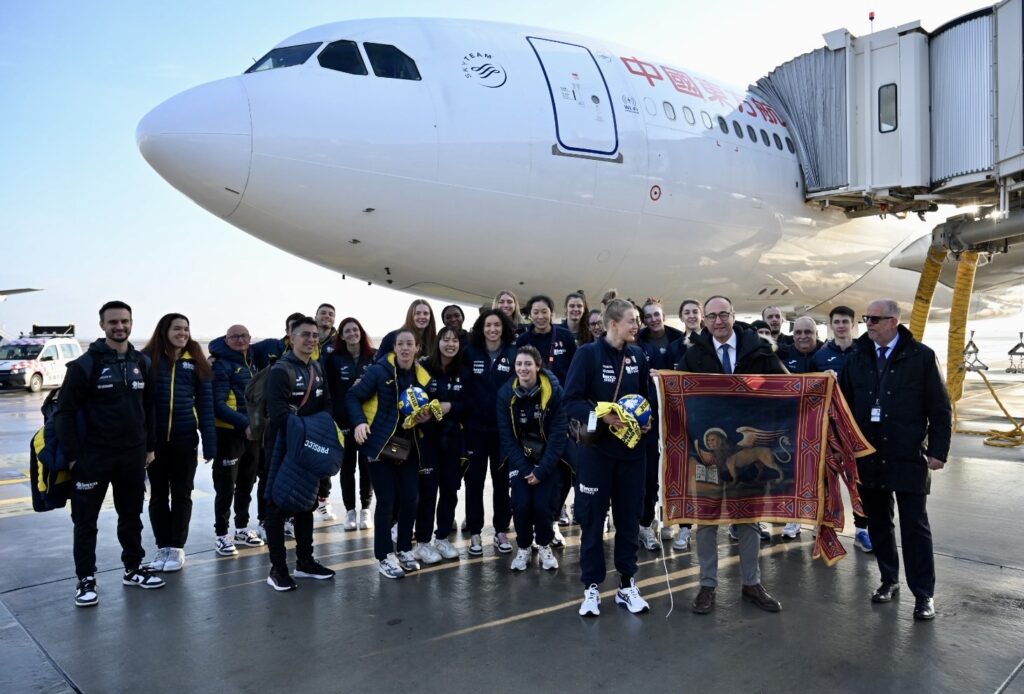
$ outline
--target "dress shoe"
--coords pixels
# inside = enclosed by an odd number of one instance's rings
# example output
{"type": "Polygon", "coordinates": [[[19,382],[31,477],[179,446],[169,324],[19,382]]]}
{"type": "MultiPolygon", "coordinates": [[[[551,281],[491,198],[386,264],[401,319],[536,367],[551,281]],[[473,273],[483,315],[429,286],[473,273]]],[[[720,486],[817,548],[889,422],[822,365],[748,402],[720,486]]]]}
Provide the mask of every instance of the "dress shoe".
{"type": "Polygon", "coordinates": [[[761,609],[770,612],[779,612],[782,608],[781,603],[771,596],[760,583],[755,585],[744,585],[742,588],[742,598],[753,603],[761,609]]]}
{"type": "Polygon", "coordinates": [[[872,596],[870,600],[874,603],[888,603],[899,594],[899,584],[897,583],[883,582],[882,583],[872,596]]]}
{"type": "Polygon", "coordinates": [[[716,588],[707,586],[701,586],[699,591],[692,604],[692,611],[696,614],[708,614],[714,609],[715,603],[715,596],[716,588]]]}
{"type": "Polygon", "coordinates": [[[934,600],[930,597],[917,597],[913,614],[914,620],[931,620],[935,618],[934,600]]]}

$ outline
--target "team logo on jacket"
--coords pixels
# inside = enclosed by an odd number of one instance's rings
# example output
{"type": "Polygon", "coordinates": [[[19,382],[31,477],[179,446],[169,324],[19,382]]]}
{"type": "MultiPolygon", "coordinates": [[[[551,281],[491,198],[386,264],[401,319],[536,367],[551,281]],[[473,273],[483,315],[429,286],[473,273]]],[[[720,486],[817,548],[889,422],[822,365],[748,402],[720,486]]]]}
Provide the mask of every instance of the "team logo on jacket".
{"type": "Polygon", "coordinates": [[[484,52],[470,52],[462,59],[462,70],[465,78],[471,80],[484,87],[491,88],[498,88],[504,85],[507,80],[507,74],[502,65],[494,60],[491,54],[484,52]]]}

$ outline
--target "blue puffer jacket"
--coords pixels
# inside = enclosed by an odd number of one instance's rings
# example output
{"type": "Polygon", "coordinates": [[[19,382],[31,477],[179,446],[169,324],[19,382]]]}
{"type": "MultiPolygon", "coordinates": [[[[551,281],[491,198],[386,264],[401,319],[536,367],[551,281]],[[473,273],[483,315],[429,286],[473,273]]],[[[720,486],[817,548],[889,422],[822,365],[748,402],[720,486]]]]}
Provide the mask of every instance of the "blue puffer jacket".
{"type": "Polygon", "coordinates": [[[343,437],[329,412],[322,410],[314,414],[305,416],[289,414],[286,436],[277,436],[267,484],[267,492],[274,504],[287,513],[298,513],[310,510],[316,505],[320,480],[338,474],[344,454],[343,437]]]}
{"type": "Polygon", "coordinates": [[[497,393],[502,386],[513,378],[516,353],[516,346],[506,345],[502,347],[497,359],[491,360],[486,348],[468,345],[463,355],[463,362],[470,370],[469,386],[465,395],[467,429],[480,431],[497,432],[496,405],[497,393]]]}
{"type": "MultiPolygon", "coordinates": [[[[369,460],[377,460],[385,445],[400,425],[400,414],[398,408],[400,377],[397,371],[395,354],[391,353],[368,368],[360,380],[349,389],[345,396],[346,408],[353,429],[363,423],[370,425],[371,432],[361,449],[369,460]]],[[[432,377],[423,365],[415,362],[412,372],[412,383],[426,390],[432,377]]],[[[419,448],[424,433],[416,426],[412,440],[419,448]]]]}
{"type": "Polygon", "coordinates": [[[554,473],[559,462],[563,460],[568,441],[567,437],[568,421],[562,403],[562,389],[557,380],[550,371],[542,370],[538,375],[538,390],[535,394],[522,397],[516,393],[518,377],[507,383],[498,391],[496,412],[502,459],[509,463],[510,470],[516,470],[522,478],[532,473],[542,482],[554,473]],[[535,462],[525,457],[521,440],[526,432],[538,435],[545,441],[544,451],[539,460],[535,462]]]}
{"type": "Polygon", "coordinates": [[[246,387],[256,371],[249,353],[236,352],[227,345],[224,337],[219,337],[209,344],[210,353],[214,358],[213,404],[217,427],[243,431],[249,426],[244,396],[246,387]]]}
{"type": "Polygon", "coordinates": [[[251,345],[250,350],[253,362],[258,371],[273,365],[279,358],[289,351],[290,347],[286,339],[267,338],[251,345]]]}
{"type": "Polygon", "coordinates": [[[203,458],[212,459],[216,454],[216,434],[215,430],[212,385],[210,381],[201,381],[193,357],[186,351],[174,362],[162,354],[155,369],[154,392],[155,425],[158,444],[173,441],[197,441],[197,428],[202,435],[203,458]]]}

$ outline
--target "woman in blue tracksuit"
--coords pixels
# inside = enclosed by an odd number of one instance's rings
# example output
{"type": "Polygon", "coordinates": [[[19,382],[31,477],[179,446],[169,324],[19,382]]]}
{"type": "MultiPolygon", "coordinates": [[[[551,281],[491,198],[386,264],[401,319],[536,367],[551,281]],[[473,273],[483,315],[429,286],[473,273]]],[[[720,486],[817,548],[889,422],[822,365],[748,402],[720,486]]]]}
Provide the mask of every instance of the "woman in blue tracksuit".
{"type": "Polygon", "coordinates": [[[160,319],[149,342],[142,351],[151,358],[155,387],[154,408],[156,435],[155,459],[147,470],[151,487],[149,512],[158,551],[149,568],[159,571],[179,571],[185,563],[184,546],[187,538],[192,508],[192,493],[197,465],[198,430],[202,432],[203,457],[209,462],[217,453],[212,387],[212,369],[201,348],[191,337],[188,319],[183,314],[169,313],[160,319]]]}
{"type": "MultiPolygon", "coordinates": [[[[368,529],[371,525],[369,511],[372,498],[372,488],[366,455],[360,452],[353,437],[345,403],[345,395],[349,389],[375,361],[376,354],[361,323],[355,317],[348,317],[341,321],[333,350],[326,359],[325,370],[332,396],[333,414],[336,424],[344,433],[345,452],[340,473],[340,480],[343,502],[346,509],[345,530],[368,529]],[[359,514],[357,520],[356,493],[355,485],[357,466],[359,475],[359,514]]],[[[328,479],[327,494],[331,490],[328,479]]]]}
{"type": "Polygon", "coordinates": [[[569,418],[576,421],[580,430],[591,433],[591,441],[581,437],[578,459],[575,511],[581,526],[581,578],[586,588],[579,612],[582,616],[600,614],[600,586],[606,576],[603,541],[603,528],[610,501],[615,525],[615,566],[621,578],[615,603],[623,604],[634,614],[649,609],[635,584],[640,514],[644,493],[645,446],[643,438],[631,449],[609,429],[623,424],[614,411],[597,420],[595,409],[598,403],[614,402],[628,394],[638,394],[649,400],[649,372],[645,354],[635,343],[638,330],[638,312],[630,302],[614,298],[607,303],[603,315],[605,334],[601,339],[580,348],[570,368],[564,393],[565,409],[569,418]]]}
{"type": "Polygon", "coordinates": [[[469,554],[479,557],[483,552],[481,536],[484,520],[483,491],[487,472],[490,467],[493,495],[493,525],[495,532],[494,543],[499,553],[509,553],[513,550],[507,534],[512,519],[509,492],[509,469],[501,462],[496,415],[496,398],[498,390],[512,378],[515,358],[515,329],[502,309],[489,309],[481,313],[472,328],[470,345],[466,348],[463,359],[471,371],[466,403],[466,452],[469,462],[466,474],[466,528],[471,536],[469,554]]]}
{"type": "Polygon", "coordinates": [[[423,408],[417,419],[417,425],[410,429],[403,429],[404,418],[398,408],[401,393],[414,386],[425,389],[431,379],[427,370],[415,361],[420,346],[414,330],[402,328],[395,334],[394,351],[368,368],[362,378],[350,388],[345,397],[349,419],[352,424],[355,440],[369,460],[370,473],[377,500],[374,518],[374,551],[380,573],[387,578],[402,578],[406,572],[418,570],[419,565],[412,552],[412,534],[417,509],[419,466],[434,467],[434,460],[421,425],[431,418],[430,410],[423,408]],[[393,437],[405,438],[409,445],[409,455],[404,461],[390,460],[385,453],[393,437]],[[399,508],[397,548],[393,545],[390,531],[393,508],[397,502],[399,508]]]}
{"type": "Polygon", "coordinates": [[[551,570],[559,567],[551,549],[561,479],[557,469],[562,465],[567,439],[567,421],[562,402],[562,388],[550,372],[542,368],[543,361],[540,353],[535,347],[527,345],[518,348],[515,360],[515,378],[500,388],[497,398],[497,418],[502,457],[509,469],[513,514],[517,536],[518,551],[510,566],[513,571],[526,569],[532,555],[532,544],[536,536],[542,569],[551,570]]]}
{"type": "MultiPolygon", "coordinates": [[[[469,379],[469,373],[461,358],[462,342],[459,327],[445,326],[439,331],[437,344],[424,363],[432,377],[426,389],[429,398],[440,402],[444,418],[428,432],[436,439],[438,496],[436,512],[436,528],[432,545],[443,559],[457,559],[458,553],[448,540],[455,518],[458,491],[461,485],[462,467],[465,451],[463,435],[464,395],[469,379]]],[[[429,541],[429,535],[421,532],[421,524],[425,532],[434,521],[426,512],[433,505],[425,504],[422,495],[417,520],[416,538],[418,542],[429,541]]]]}

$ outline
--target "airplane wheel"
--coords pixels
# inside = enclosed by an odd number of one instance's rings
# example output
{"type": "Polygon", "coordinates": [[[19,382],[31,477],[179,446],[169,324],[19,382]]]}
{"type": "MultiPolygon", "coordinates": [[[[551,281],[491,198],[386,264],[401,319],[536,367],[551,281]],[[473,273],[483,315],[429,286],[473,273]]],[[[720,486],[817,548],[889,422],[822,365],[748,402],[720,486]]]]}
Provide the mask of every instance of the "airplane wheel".
{"type": "Polygon", "coordinates": [[[33,393],[37,393],[41,391],[43,383],[42,375],[38,374],[34,374],[31,378],[28,386],[28,390],[33,393]]]}

